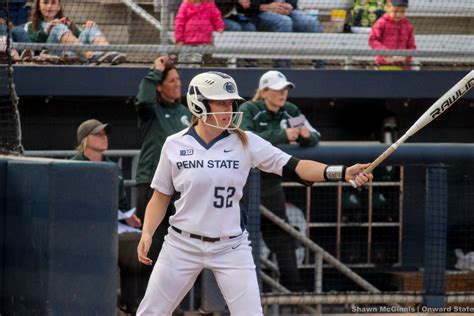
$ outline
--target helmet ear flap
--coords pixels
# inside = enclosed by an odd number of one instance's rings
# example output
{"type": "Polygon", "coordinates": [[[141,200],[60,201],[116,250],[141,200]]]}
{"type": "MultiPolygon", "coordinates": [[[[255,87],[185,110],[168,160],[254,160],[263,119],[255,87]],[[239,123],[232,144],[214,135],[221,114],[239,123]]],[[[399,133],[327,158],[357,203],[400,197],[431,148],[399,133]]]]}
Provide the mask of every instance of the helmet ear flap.
{"type": "Polygon", "coordinates": [[[206,120],[209,106],[203,96],[198,87],[194,85],[190,85],[188,92],[187,97],[188,108],[192,114],[204,120],[206,120]]]}

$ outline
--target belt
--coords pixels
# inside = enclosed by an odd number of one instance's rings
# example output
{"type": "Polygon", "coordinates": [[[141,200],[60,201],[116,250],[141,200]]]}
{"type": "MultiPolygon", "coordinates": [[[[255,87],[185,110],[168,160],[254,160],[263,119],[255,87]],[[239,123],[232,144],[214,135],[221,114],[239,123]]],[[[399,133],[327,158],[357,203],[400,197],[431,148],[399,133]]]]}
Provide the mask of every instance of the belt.
{"type": "Polygon", "coordinates": [[[173,226],[171,226],[172,229],[178,233],[189,237],[207,242],[215,242],[223,240],[232,239],[240,236],[241,234],[233,236],[225,237],[218,237],[212,238],[214,237],[208,237],[190,233],[185,232],[178,228],[173,226]]]}

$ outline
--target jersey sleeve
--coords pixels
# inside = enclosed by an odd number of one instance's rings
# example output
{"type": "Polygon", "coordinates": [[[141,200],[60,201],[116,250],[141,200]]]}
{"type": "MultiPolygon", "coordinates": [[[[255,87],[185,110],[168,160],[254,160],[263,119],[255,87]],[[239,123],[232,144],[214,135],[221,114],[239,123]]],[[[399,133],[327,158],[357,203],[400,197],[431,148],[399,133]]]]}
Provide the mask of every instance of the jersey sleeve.
{"type": "Polygon", "coordinates": [[[278,148],[273,146],[271,143],[256,135],[251,132],[246,132],[248,136],[249,140],[249,150],[251,158],[252,167],[257,168],[264,172],[273,173],[281,176],[283,168],[288,162],[290,160],[291,156],[278,148]]]}
{"type": "Polygon", "coordinates": [[[167,195],[173,195],[175,191],[172,179],[172,167],[171,162],[169,158],[167,149],[169,144],[168,141],[165,141],[157,168],[150,186],[155,190],[167,195]]]}

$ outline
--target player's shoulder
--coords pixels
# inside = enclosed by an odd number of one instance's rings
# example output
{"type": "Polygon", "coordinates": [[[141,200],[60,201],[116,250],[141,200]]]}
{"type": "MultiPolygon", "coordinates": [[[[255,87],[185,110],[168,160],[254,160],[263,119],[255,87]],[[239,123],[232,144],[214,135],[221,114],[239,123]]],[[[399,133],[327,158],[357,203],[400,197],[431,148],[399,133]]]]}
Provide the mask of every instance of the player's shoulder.
{"type": "Polygon", "coordinates": [[[165,142],[175,142],[181,139],[182,139],[182,137],[188,133],[189,127],[186,128],[180,131],[175,133],[168,136],[165,142]]]}
{"type": "Polygon", "coordinates": [[[244,131],[247,136],[248,140],[249,140],[249,144],[255,143],[259,143],[266,142],[266,140],[261,137],[253,132],[251,131],[244,131]]]}

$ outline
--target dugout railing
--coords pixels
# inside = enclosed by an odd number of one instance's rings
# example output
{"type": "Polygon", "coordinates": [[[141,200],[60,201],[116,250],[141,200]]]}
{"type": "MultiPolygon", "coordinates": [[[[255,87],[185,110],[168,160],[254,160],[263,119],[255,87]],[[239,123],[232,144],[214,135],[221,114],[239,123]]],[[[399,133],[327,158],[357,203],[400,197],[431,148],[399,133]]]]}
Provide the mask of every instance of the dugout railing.
{"type": "MultiPolygon", "coordinates": [[[[365,271],[350,268],[350,264],[334,259],[330,253],[303,234],[293,235],[312,251],[315,258],[312,268],[313,283],[317,285],[312,293],[300,294],[288,293],[264,273],[260,276],[263,283],[268,283],[277,290],[264,291],[262,299],[263,304],[308,305],[312,308],[328,305],[372,305],[399,304],[409,306],[420,304],[432,307],[460,304],[471,306],[474,302],[474,289],[471,272],[466,272],[466,280],[456,279],[465,286],[450,286],[450,270],[454,270],[452,262],[452,247],[449,240],[451,227],[469,227],[474,221],[471,210],[474,206],[474,169],[472,165],[474,158],[474,144],[420,144],[412,143],[401,146],[385,163],[391,165],[402,165],[405,171],[404,190],[403,234],[401,240],[401,257],[398,265],[382,266],[373,265],[369,270],[385,270],[389,273],[397,273],[404,272],[421,275],[421,282],[416,289],[407,287],[393,291],[387,289],[380,285],[380,280],[373,285],[373,277],[365,271]],[[323,277],[323,271],[330,270],[332,265],[350,276],[355,287],[350,287],[346,290],[332,290],[327,287],[332,286],[331,281],[323,277]],[[324,260],[330,264],[322,264],[324,260]]],[[[325,162],[349,164],[374,160],[386,147],[382,144],[324,144],[311,149],[292,146],[281,146],[285,151],[301,159],[314,159],[325,162]]],[[[75,151],[27,151],[26,155],[64,157],[72,155],[75,151]]],[[[474,229],[474,224],[472,231],[466,230],[454,232],[458,243],[467,244],[471,243],[474,229]]],[[[139,151],[108,151],[109,156],[132,158],[136,163],[139,151]]],[[[280,219],[272,218],[278,223],[291,234],[298,233],[289,225],[282,223],[280,219]]],[[[257,254],[255,260],[258,267],[266,265],[257,254]]],[[[272,219],[271,214],[263,210],[262,214],[272,219]]],[[[131,176],[126,183],[133,186],[133,180],[131,176]]],[[[125,171],[125,174],[135,175],[132,171],[125,171]]],[[[258,210],[250,210],[258,215],[258,210]]]]}

